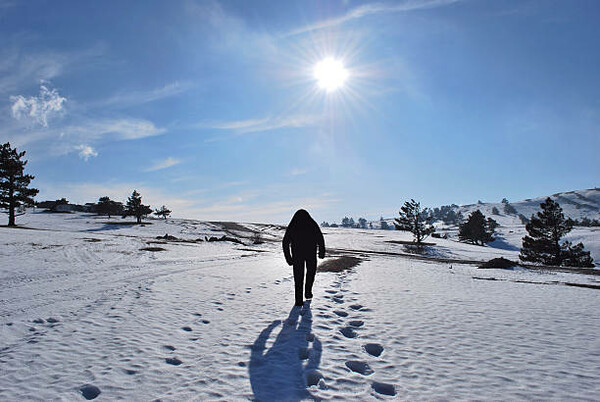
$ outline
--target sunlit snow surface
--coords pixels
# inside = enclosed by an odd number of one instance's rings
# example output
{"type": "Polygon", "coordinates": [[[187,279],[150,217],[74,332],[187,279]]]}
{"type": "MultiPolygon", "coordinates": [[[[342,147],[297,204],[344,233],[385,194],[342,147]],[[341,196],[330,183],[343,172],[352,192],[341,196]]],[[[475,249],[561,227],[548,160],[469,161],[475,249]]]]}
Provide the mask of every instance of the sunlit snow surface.
{"type": "MultiPolygon", "coordinates": [[[[598,277],[572,274],[477,269],[472,265],[422,261],[384,253],[405,253],[403,246],[385,241],[410,239],[406,234],[396,231],[325,229],[325,239],[334,256],[342,249],[362,252],[364,260],[358,267],[344,273],[318,273],[311,305],[293,310],[292,274],[280,251],[281,230],[276,227],[246,225],[263,231],[264,244],[251,246],[251,233],[200,222],[178,220],[152,221],[153,225],[114,228],[102,218],[77,214],[56,215],[37,213],[18,218],[21,225],[45,230],[0,228],[0,399],[83,399],[79,388],[88,383],[101,389],[100,399],[154,400],[209,399],[295,400],[316,398],[335,399],[553,399],[600,399],[600,290],[563,286],[567,282],[599,284],[598,277]],[[147,244],[166,234],[189,240],[226,234],[240,235],[247,246],[224,242],[147,244]],[[166,251],[141,251],[145,247],[163,247],[166,251]]],[[[515,259],[519,251],[467,245],[437,238],[432,256],[480,260],[500,256],[515,259]]]]}

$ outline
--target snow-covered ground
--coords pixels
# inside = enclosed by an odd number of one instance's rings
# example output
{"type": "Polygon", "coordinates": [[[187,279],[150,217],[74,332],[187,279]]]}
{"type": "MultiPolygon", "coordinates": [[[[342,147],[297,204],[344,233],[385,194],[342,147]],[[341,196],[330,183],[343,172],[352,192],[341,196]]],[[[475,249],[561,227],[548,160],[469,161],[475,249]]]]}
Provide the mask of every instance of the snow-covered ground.
{"type": "MultiPolygon", "coordinates": [[[[280,252],[281,228],[276,226],[212,223],[183,220],[153,221],[145,226],[106,225],[107,219],[83,214],[30,213],[17,219],[26,229],[0,228],[0,400],[41,399],[83,400],[81,388],[90,384],[102,391],[97,400],[257,399],[262,400],[337,399],[600,399],[600,290],[565,285],[569,283],[600,285],[600,276],[520,270],[478,270],[475,265],[441,262],[445,259],[484,261],[499,255],[516,260],[522,234],[510,233],[498,247],[479,247],[437,238],[426,259],[413,259],[399,241],[411,239],[405,232],[346,229],[324,229],[330,259],[346,253],[363,258],[361,265],[342,273],[320,272],[317,276],[313,301],[301,309],[293,307],[293,277],[280,252]],[[239,237],[245,245],[228,242],[196,242],[192,240],[224,235],[239,237]],[[265,244],[252,245],[253,230],[261,231],[265,244]],[[163,241],[155,238],[167,234],[187,241],[163,241]],[[156,246],[164,251],[141,250],[156,246]]],[[[572,235],[597,240],[590,228],[572,235]]]]}

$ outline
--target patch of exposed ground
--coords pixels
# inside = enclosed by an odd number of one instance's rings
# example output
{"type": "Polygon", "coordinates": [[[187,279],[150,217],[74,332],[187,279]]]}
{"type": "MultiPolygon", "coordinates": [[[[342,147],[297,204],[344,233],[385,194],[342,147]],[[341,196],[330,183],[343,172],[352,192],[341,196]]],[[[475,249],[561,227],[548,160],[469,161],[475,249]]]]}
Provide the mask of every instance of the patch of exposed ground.
{"type": "Polygon", "coordinates": [[[343,256],[338,258],[330,259],[320,264],[317,269],[320,272],[341,272],[352,268],[358,265],[363,260],[357,257],[343,256]]]}

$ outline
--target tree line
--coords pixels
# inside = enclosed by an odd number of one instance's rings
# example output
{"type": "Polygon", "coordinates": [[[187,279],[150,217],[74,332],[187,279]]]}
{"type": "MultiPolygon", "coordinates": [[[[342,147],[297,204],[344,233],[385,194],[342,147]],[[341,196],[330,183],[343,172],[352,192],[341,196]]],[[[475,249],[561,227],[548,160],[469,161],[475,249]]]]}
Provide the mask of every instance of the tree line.
{"type": "MultiPolygon", "coordinates": [[[[35,177],[29,174],[25,174],[25,167],[29,161],[23,159],[27,151],[19,152],[8,143],[0,145],[0,208],[8,211],[8,226],[16,226],[16,217],[20,215],[19,209],[36,205],[34,198],[40,191],[30,186],[31,182],[35,177]]],[[[152,213],[157,216],[166,219],[172,212],[166,206],[153,210],[147,205],[143,204],[141,194],[134,190],[125,205],[119,202],[111,200],[108,196],[101,197],[96,204],[92,205],[92,211],[106,216],[119,215],[123,218],[130,216],[136,217],[136,223],[141,223],[143,218],[152,213]]],[[[50,211],[57,211],[61,205],[69,205],[65,197],[53,202],[49,206],[50,211]]]]}
{"type": "MultiPolygon", "coordinates": [[[[536,215],[532,215],[525,227],[528,234],[522,238],[522,245],[519,257],[521,261],[537,263],[554,266],[583,267],[594,267],[593,260],[590,254],[581,242],[574,245],[569,241],[561,242],[561,239],[571,231],[574,225],[573,220],[566,219],[559,204],[548,197],[544,202],[540,204],[541,210],[536,215]]],[[[423,247],[423,240],[435,232],[435,228],[432,224],[433,218],[426,208],[421,208],[420,203],[412,199],[405,203],[399,212],[400,217],[395,219],[395,225],[397,229],[412,232],[415,244],[419,247],[423,247]]],[[[494,232],[499,225],[494,219],[485,217],[479,209],[471,213],[465,222],[459,223],[459,240],[478,245],[483,245],[494,240],[494,232]]],[[[506,201],[505,205],[509,205],[506,201]]]]}

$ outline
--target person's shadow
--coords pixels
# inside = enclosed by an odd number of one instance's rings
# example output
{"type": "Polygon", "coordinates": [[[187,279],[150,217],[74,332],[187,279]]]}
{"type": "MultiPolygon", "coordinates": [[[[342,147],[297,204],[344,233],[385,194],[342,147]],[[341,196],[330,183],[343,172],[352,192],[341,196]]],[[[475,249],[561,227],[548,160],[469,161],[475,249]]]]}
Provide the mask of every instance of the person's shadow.
{"type": "Polygon", "coordinates": [[[318,385],[322,377],[317,370],[320,363],[322,348],[320,341],[311,333],[312,317],[310,306],[310,302],[305,302],[304,308],[294,307],[290,312],[274,342],[267,350],[267,342],[270,335],[276,327],[282,324],[281,320],[275,320],[262,331],[252,346],[249,367],[250,380],[255,399],[260,401],[281,400],[290,401],[313,398],[306,387],[313,385],[318,385]],[[308,346],[312,341],[312,348],[308,346]]]}

